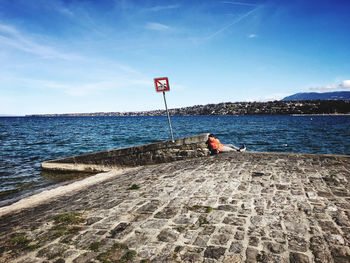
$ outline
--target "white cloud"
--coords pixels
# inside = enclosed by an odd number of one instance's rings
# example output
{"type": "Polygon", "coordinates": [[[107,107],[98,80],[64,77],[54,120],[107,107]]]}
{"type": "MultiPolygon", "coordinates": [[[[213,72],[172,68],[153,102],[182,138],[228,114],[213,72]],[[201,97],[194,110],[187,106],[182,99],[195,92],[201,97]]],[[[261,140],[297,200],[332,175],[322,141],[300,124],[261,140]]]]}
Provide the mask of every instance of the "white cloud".
{"type": "Polygon", "coordinates": [[[158,23],[150,22],[148,22],[145,27],[146,29],[160,31],[165,31],[170,29],[170,27],[166,25],[158,23]]]}
{"type": "Polygon", "coordinates": [[[319,92],[328,92],[337,91],[350,90],[350,80],[343,80],[341,83],[337,84],[332,84],[320,86],[310,87],[309,89],[310,91],[319,92]]]}
{"type": "Polygon", "coordinates": [[[0,24],[0,46],[5,46],[19,50],[36,55],[40,56],[42,58],[53,58],[67,60],[71,60],[82,59],[75,55],[59,51],[53,47],[47,45],[39,44],[28,36],[19,31],[13,27],[8,25],[0,24]]]}
{"type": "Polygon", "coordinates": [[[274,93],[272,94],[266,95],[259,97],[249,97],[244,99],[243,101],[246,102],[265,102],[279,100],[283,99],[285,97],[291,95],[288,93],[274,93]]]}
{"type": "Polygon", "coordinates": [[[350,89],[350,80],[344,80],[341,85],[344,89],[350,89]]]}
{"type": "Polygon", "coordinates": [[[139,79],[133,79],[126,77],[122,76],[118,78],[117,77],[104,80],[97,80],[77,82],[72,84],[60,80],[54,81],[42,79],[31,79],[27,78],[17,79],[17,81],[26,87],[35,87],[35,89],[47,90],[48,89],[55,90],[73,97],[80,97],[100,94],[112,90],[134,89],[146,87],[151,87],[154,85],[151,79],[137,78],[139,79]]]}
{"type": "Polygon", "coordinates": [[[257,38],[257,35],[255,34],[250,34],[249,33],[248,38],[257,38]]]}

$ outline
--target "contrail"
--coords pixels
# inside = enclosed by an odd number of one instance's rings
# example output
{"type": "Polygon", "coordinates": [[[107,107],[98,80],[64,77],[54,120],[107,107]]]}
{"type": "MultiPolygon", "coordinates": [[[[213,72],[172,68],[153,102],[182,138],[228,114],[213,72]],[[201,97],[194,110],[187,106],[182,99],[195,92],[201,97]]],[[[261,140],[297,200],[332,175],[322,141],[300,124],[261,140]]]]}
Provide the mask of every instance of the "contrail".
{"type": "Polygon", "coordinates": [[[254,12],[260,8],[262,7],[260,6],[257,7],[250,11],[242,15],[233,21],[229,24],[220,29],[211,35],[205,38],[206,39],[210,39],[217,35],[221,33],[230,27],[239,22],[254,12]]]}

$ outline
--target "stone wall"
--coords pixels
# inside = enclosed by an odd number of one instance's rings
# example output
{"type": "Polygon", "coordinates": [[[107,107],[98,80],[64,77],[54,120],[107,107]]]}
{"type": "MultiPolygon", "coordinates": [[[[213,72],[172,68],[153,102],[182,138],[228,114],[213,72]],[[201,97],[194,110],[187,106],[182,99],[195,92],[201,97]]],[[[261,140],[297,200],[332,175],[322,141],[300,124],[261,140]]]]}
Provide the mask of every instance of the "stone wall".
{"type": "Polygon", "coordinates": [[[206,156],[210,154],[206,144],[208,138],[208,134],[202,134],[200,135],[177,139],[174,142],[170,141],[164,141],[145,145],[141,145],[132,147],[116,149],[105,151],[75,156],[43,162],[41,165],[43,169],[52,170],[85,171],[108,171],[114,168],[123,167],[131,167],[169,162],[191,158],[206,156]]]}

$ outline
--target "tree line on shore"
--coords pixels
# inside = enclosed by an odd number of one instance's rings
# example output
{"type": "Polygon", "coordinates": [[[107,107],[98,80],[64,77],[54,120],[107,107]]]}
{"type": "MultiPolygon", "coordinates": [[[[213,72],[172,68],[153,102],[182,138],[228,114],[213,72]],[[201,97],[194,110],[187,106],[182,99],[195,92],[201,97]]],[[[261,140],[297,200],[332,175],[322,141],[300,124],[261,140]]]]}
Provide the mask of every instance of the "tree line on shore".
{"type": "MultiPolygon", "coordinates": [[[[234,102],[236,103],[228,102],[215,104],[199,105],[179,108],[169,109],[169,113],[174,116],[185,116],[208,115],[291,115],[314,114],[350,114],[350,101],[344,100],[307,100],[305,101],[280,101],[258,102],[234,102]]],[[[166,114],[165,110],[153,110],[151,111],[121,112],[103,112],[89,113],[55,114],[28,115],[31,116],[48,116],[52,117],[59,116],[161,116],[166,114]]]]}

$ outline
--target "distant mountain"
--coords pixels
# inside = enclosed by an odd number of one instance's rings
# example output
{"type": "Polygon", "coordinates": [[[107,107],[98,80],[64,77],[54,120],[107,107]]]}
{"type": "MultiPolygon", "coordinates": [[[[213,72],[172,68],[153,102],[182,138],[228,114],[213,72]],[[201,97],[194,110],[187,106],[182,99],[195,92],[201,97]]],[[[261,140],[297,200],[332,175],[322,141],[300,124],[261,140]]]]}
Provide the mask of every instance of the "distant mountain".
{"type": "Polygon", "coordinates": [[[336,92],[331,92],[319,93],[315,92],[307,93],[299,93],[283,98],[282,101],[311,100],[350,100],[350,91],[338,91],[336,92]]]}

